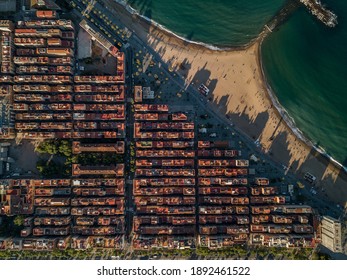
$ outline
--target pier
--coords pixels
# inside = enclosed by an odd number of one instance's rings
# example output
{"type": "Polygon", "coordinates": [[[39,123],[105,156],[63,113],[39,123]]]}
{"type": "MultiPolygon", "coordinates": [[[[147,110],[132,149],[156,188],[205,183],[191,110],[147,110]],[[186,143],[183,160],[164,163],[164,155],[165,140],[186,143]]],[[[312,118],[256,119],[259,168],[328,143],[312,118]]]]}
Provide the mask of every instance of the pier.
{"type": "Polygon", "coordinates": [[[265,27],[263,31],[263,35],[265,35],[272,32],[288,19],[290,15],[291,15],[300,7],[300,3],[298,1],[288,0],[286,4],[283,7],[276,15],[276,16],[271,19],[265,26],[265,27]]]}
{"type": "Polygon", "coordinates": [[[324,24],[329,27],[335,27],[337,24],[337,16],[331,11],[324,7],[324,5],[318,0],[287,0],[286,4],[283,7],[264,27],[263,31],[259,36],[263,38],[276,29],[282,24],[301,6],[305,6],[309,11],[313,15],[324,24]]]}
{"type": "Polygon", "coordinates": [[[299,0],[301,4],[302,4],[308,8],[311,13],[312,14],[317,17],[317,19],[324,23],[326,26],[331,27],[335,27],[337,24],[337,16],[331,11],[324,7],[322,3],[318,0],[299,0]]]}

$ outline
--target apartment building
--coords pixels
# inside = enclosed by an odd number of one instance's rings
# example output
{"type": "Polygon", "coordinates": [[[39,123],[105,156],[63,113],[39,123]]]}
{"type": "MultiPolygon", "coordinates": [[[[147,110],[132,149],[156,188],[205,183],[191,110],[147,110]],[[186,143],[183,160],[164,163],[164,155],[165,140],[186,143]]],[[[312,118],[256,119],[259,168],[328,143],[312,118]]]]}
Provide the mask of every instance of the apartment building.
{"type": "Polygon", "coordinates": [[[21,250],[43,250],[47,251],[57,249],[76,248],[80,249],[94,247],[119,249],[123,248],[125,227],[124,214],[124,178],[95,178],[93,179],[64,179],[44,180],[28,179],[14,180],[10,179],[1,181],[0,211],[1,215],[29,215],[24,220],[24,228],[21,232],[21,238],[9,238],[0,240],[0,249],[21,250]],[[79,245],[80,239],[86,238],[84,246],[79,245]]]}
{"type": "Polygon", "coordinates": [[[337,219],[333,218],[329,216],[323,216],[322,220],[321,221],[321,231],[322,245],[323,245],[332,251],[338,253],[343,252],[342,241],[342,227],[341,222],[337,219]]]}
{"type": "Polygon", "coordinates": [[[13,87],[13,101],[9,101],[14,111],[14,124],[11,132],[7,124],[2,126],[1,133],[3,138],[11,134],[13,138],[15,132],[20,133],[23,138],[74,138],[78,139],[89,138],[124,138],[125,134],[124,119],[125,121],[124,54],[114,49],[116,76],[74,76],[75,33],[72,20],[58,19],[56,11],[44,10],[38,10],[35,19],[19,21],[14,24],[8,21],[0,21],[1,75],[1,82],[15,83],[13,87]],[[7,74],[17,74],[12,77],[7,74]]]}
{"type": "MultiPolygon", "coordinates": [[[[135,177],[133,181],[133,193],[135,197],[134,202],[136,209],[133,225],[135,236],[132,244],[135,249],[168,248],[192,248],[196,246],[195,239],[196,218],[195,177],[195,165],[194,160],[195,154],[193,141],[194,137],[194,122],[188,122],[188,116],[182,117],[182,113],[168,113],[169,105],[142,104],[134,103],[135,118],[134,129],[136,166],[135,177]],[[180,115],[181,118],[175,117],[180,115]]],[[[136,102],[142,99],[136,98],[136,102]]]]}

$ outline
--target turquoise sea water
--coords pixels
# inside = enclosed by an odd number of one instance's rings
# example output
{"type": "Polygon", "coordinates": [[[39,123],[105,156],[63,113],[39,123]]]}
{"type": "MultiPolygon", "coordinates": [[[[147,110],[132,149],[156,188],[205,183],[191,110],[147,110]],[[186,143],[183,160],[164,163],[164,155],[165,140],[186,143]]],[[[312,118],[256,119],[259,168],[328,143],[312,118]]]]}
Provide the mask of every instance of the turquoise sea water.
{"type": "Polygon", "coordinates": [[[333,29],[327,28],[307,13],[305,9],[301,9],[285,24],[281,27],[279,31],[272,34],[264,41],[262,52],[263,62],[267,78],[282,105],[294,119],[298,127],[315,143],[323,147],[327,152],[340,162],[347,166],[347,43],[347,1],[323,0],[338,16],[338,26],[333,29]]]}
{"type": "Polygon", "coordinates": [[[214,45],[225,46],[232,46],[244,45],[257,36],[262,29],[264,25],[282,6],[285,0],[128,0],[127,3],[129,4],[141,14],[159,23],[174,32],[188,39],[214,45]]]}
{"type": "MultiPolygon", "coordinates": [[[[318,144],[337,160],[347,166],[347,33],[347,1],[322,0],[338,14],[338,27],[331,29],[326,27],[307,12],[305,8],[300,8],[278,31],[274,32],[265,40],[262,50],[262,57],[266,75],[269,82],[280,102],[294,120],[299,128],[313,143],[318,144]]],[[[218,46],[236,46],[245,44],[257,36],[265,24],[281,7],[286,0],[137,0],[128,0],[128,3],[142,14],[161,24],[170,30],[188,39],[218,46]]]]}

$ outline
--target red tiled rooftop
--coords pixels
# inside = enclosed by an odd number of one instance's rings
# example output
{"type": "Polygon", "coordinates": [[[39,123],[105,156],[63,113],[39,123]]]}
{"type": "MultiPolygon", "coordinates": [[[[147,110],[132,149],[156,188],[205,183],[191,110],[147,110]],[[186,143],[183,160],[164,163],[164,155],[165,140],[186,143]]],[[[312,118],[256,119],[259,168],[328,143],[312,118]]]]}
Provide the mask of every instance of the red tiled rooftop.
{"type": "Polygon", "coordinates": [[[55,18],[56,16],[56,11],[48,10],[37,10],[36,12],[36,16],[39,18],[55,18]]]}
{"type": "Polygon", "coordinates": [[[74,141],[72,144],[72,149],[73,153],[77,154],[83,152],[113,152],[119,154],[124,154],[125,145],[124,141],[118,141],[115,143],[105,144],[101,143],[89,144],[84,144],[78,141],[74,141]]]}
{"type": "Polygon", "coordinates": [[[107,166],[84,166],[77,164],[73,164],[72,167],[72,174],[73,176],[80,175],[98,175],[96,174],[103,175],[108,175],[123,176],[124,174],[124,164],[120,164],[107,166]]]}

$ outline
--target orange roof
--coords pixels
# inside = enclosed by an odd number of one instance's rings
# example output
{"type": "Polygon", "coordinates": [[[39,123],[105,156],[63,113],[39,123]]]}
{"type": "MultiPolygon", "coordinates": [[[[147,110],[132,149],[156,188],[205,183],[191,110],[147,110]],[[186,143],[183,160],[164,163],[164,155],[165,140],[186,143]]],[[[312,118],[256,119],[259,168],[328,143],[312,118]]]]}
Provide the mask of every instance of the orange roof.
{"type": "Polygon", "coordinates": [[[48,38],[47,41],[48,45],[53,44],[61,44],[61,39],[57,38],[48,38]]]}
{"type": "Polygon", "coordinates": [[[117,57],[118,50],[115,46],[111,46],[110,49],[111,54],[115,57],[117,57]]]}
{"type": "Polygon", "coordinates": [[[15,33],[36,33],[36,29],[15,29],[15,33]]]}
{"type": "Polygon", "coordinates": [[[47,11],[40,10],[36,11],[36,16],[39,18],[55,18],[56,16],[56,11],[47,11]]]}

